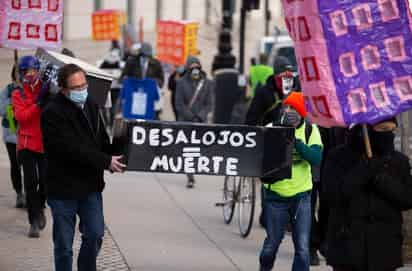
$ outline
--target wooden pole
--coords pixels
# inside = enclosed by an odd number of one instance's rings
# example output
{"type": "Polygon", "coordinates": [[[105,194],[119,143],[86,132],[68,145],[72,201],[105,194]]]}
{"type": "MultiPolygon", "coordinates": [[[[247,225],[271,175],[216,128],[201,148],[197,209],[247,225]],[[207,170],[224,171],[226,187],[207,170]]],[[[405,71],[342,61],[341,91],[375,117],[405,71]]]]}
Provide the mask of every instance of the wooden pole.
{"type": "Polygon", "coordinates": [[[15,69],[14,73],[16,80],[16,84],[20,87],[22,87],[22,83],[20,79],[20,75],[18,74],[20,74],[18,62],[19,61],[18,50],[16,49],[14,49],[14,61],[15,69]]]}
{"type": "Polygon", "coordinates": [[[366,150],[367,158],[370,159],[373,157],[372,149],[371,147],[369,135],[367,127],[367,124],[363,124],[362,127],[363,134],[365,146],[366,150]]]}

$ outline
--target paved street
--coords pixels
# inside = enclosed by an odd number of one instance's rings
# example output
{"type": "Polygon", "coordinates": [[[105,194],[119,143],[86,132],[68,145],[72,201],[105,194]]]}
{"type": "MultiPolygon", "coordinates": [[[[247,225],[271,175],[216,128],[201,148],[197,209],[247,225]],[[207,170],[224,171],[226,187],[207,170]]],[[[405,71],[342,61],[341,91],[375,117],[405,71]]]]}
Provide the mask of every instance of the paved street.
{"type": "MultiPolygon", "coordinates": [[[[221,199],[222,177],[199,177],[196,189],[188,191],[185,187],[185,176],[135,173],[127,173],[120,175],[107,175],[107,187],[104,194],[105,216],[108,229],[104,242],[105,249],[99,259],[101,270],[122,270],[125,265],[119,254],[119,248],[131,270],[223,270],[257,270],[257,254],[265,234],[256,223],[249,238],[243,239],[239,236],[236,221],[227,227],[223,222],[220,208],[214,207],[214,203],[221,199]],[[110,266],[120,266],[117,269],[110,266]]],[[[0,170],[1,174],[0,189],[0,243],[0,270],[52,270],[52,247],[50,222],[38,241],[26,238],[27,229],[25,212],[13,208],[14,198],[7,176],[7,159],[3,150],[0,156],[0,170]]],[[[292,256],[291,241],[289,235],[282,244],[276,270],[288,270],[292,256]]],[[[329,270],[325,267],[312,270],[329,270]]]]}

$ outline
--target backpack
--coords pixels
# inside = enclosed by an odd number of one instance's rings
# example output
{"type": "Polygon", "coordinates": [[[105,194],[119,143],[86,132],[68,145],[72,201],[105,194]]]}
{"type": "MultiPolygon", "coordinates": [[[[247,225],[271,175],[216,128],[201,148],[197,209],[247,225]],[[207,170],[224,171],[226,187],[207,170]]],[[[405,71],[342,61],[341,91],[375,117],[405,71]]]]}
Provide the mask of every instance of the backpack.
{"type": "MultiPolygon", "coordinates": [[[[305,135],[306,145],[309,141],[310,137],[312,134],[313,127],[311,123],[309,121],[305,120],[305,135]]],[[[315,166],[311,165],[312,179],[313,182],[318,182],[320,179],[320,166],[315,166]]],[[[260,179],[263,184],[268,184],[270,185],[278,181],[280,181],[275,178],[269,177],[264,177],[260,179]]]]}
{"type": "MultiPolygon", "coordinates": [[[[5,116],[3,116],[2,122],[2,126],[9,129],[11,133],[15,134],[17,130],[17,122],[14,116],[13,108],[12,107],[11,103],[7,105],[5,109],[5,116]]],[[[7,87],[7,98],[10,99],[14,90],[19,89],[21,89],[20,88],[13,84],[9,84],[7,87]]]]}

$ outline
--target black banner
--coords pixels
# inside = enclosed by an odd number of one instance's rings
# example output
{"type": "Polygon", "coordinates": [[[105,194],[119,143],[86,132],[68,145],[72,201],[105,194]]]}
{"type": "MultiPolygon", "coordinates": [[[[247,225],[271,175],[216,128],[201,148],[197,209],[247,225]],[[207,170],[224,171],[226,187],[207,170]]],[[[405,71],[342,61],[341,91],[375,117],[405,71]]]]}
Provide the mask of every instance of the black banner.
{"type": "MultiPolygon", "coordinates": [[[[270,128],[239,125],[212,125],[172,122],[143,121],[141,122],[129,122],[127,126],[127,146],[125,150],[128,170],[139,171],[209,175],[222,175],[239,176],[287,178],[291,175],[292,152],[294,141],[294,130],[290,128],[278,127],[270,128]]],[[[126,136],[122,138],[115,138],[115,142],[125,142],[126,136]]]]}

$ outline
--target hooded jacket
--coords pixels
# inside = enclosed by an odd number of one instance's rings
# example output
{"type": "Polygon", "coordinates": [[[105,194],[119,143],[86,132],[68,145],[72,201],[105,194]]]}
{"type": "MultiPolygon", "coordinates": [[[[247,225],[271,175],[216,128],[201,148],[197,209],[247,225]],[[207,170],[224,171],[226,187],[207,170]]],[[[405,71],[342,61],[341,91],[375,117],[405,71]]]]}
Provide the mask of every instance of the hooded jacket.
{"type": "Polygon", "coordinates": [[[384,142],[380,143],[370,139],[375,147],[384,147],[385,152],[374,152],[374,158],[368,161],[365,157],[362,137],[357,133],[352,132],[349,138],[349,143],[331,151],[325,163],[323,181],[323,188],[330,211],[327,238],[328,247],[327,256],[327,264],[334,266],[344,266],[355,270],[372,271],[394,270],[402,265],[402,211],[412,208],[412,179],[410,175],[409,159],[401,153],[394,150],[393,143],[384,142]]]}
{"type": "Polygon", "coordinates": [[[40,124],[41,109],[37,102],[37,98],[42,84],[40,80],[39,80],[33,85],[23,84],[23,89],[13,91],[12,96],[12,105],[15,118],[18,124],[17,137],[17,152],[24,149],[39,153],[44,153],[43,147],[42,134],[40,124]]]}
{"type": "Polygon", "coordinates": [[[184,76],[179,80],[177,82],[175,101],[175,104],[177,113],[178,121],[186,121],[203,122],[207,122],[207,117],[208,113],[212,111],[214,85],[212,81],[207,78],[204,72],[201,73],[201,78],[197,80],[192,79],[190,73],[186,72],[184,76]],[[191,108],[190,103],[196,92],[199,84],[202,84],[201,88],[191,108]]]}

